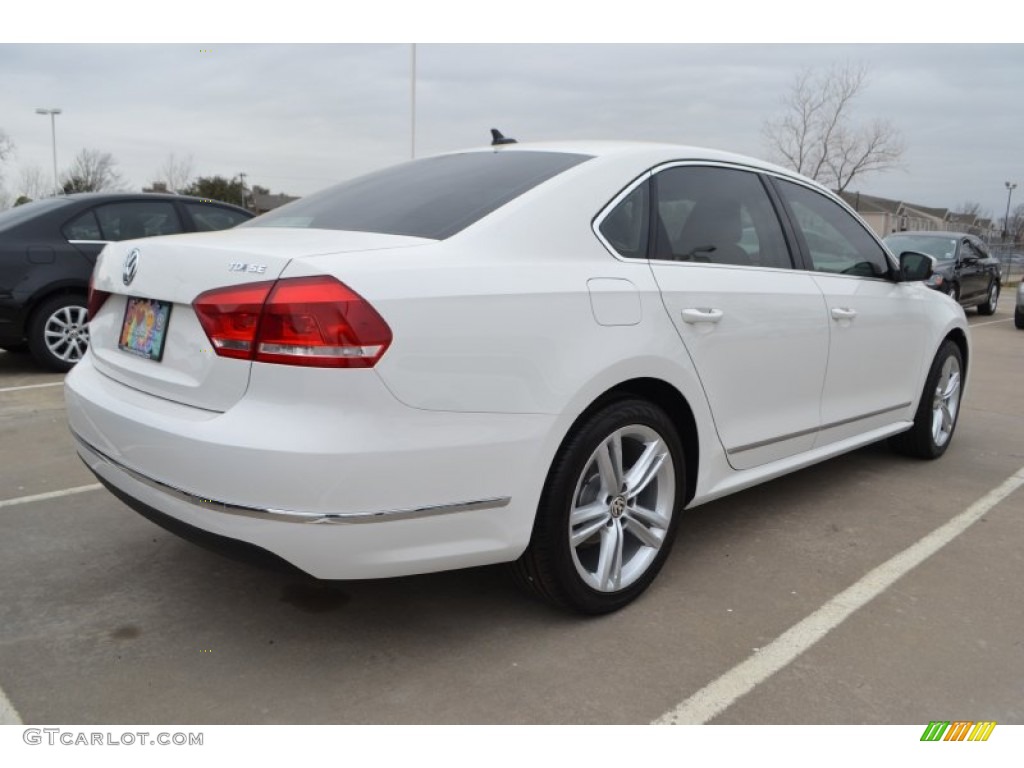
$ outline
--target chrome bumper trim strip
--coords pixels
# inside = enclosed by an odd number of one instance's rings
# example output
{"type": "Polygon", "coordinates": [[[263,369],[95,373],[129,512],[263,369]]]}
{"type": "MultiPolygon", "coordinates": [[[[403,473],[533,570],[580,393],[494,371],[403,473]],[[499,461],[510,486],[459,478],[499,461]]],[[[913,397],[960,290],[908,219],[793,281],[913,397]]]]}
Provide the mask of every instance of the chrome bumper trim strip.
{"type": "Polygon", "coordinates": [[[281,522],[313,524],[354,524],[416,519],[454,513],[506,507],[510,502],[510,497],[499,497],[463,502],[426,506],[409,509],[365,512],[339,512],[335,513],[311,512],[245,506],[203,497],[143,475],[107,455],[86,441],[76,433],[72,432],[80,450],[96,460],[108,464],[139,482],[165,494],[199,507],[222,513],[281,522]]]}

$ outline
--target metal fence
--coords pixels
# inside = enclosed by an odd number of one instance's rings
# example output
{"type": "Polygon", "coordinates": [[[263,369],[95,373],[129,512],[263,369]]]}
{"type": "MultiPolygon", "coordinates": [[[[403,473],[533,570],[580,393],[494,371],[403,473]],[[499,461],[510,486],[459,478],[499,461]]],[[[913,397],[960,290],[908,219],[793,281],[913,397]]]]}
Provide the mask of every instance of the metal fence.
{"type": "Polygon", "coordinates": [[[1002,277],[1001,278],[1003,283],[1011,282],[1019,282],[1024,276],[1024,251],[1018,250],[1014,250],[1013,246],[993,245],[990,248],[992,255],[1000,261],[1002,277]]]}

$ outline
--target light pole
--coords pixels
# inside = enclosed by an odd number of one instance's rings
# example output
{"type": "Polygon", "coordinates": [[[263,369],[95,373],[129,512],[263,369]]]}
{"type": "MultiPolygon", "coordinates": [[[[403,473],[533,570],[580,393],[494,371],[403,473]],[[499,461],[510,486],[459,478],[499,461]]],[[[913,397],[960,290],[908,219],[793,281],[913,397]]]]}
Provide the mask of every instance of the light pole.
{"type": "Polygon", "coordinates": [[[416,142],[415,144],[416,124],[416,68],[416,43],[411,44],[411,131],[410,135],[411,153],[411,158],[415,160],[416,142]]]}
{"type": "Polygon", "coordinates": [[[1010,202],[1012,195],[1012,191],[1016,188],[1017,184],[1006,181],[1005,186],[1008,192],[1008,196],[1006,210],[1006,214],[1004,220],[1004,226],[1003,235],[1004,243],[1009,237],[1009,220],[1010,202]]]}
{"type": "Polygon", "coordinates": [[[54,192],[55,196],[59,194],[59,186],[57,168],[57,161],[55,131],[55,116],[63,111],[59,108],[37,108],[35,113],[43,115],[50,115],[51,119],[52,148],[53,156],[54,192]]]}

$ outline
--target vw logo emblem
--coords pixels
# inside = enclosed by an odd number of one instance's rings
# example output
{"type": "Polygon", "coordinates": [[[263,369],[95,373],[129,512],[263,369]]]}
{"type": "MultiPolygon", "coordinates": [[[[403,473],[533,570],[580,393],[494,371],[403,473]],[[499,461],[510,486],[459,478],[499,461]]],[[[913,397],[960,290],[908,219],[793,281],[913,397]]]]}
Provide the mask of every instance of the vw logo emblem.
{"type": "Polygon", "coordinates": [[[124,261],[122,277],[124,285],[127,286],[131,284],[135,277],[137,272],[140,253],[139,248],[132,248],[127,254],[124,261]]]}

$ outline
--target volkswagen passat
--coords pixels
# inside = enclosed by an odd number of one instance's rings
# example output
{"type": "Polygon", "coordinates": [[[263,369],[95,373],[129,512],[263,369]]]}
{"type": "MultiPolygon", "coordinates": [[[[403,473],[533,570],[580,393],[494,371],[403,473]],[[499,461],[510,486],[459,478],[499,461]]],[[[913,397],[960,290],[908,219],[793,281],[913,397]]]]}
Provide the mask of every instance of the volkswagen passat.
{"type": "Polygon", "coordinates": [[[509,561],[523,583],[556,604],[592,614],[616,610],[645,590],[663,564],[683,510],[887,437],[902,452],[933,459],[946,451],[954,431],[970,356],[965,314],[953,301],[925,287],[935,261],[914,251],[895,259],[849,208],[816,183],[749,158],[697,148],[639,144],[506,145],[416,160],[333,187],[228,231],[109,245],[98,260],[90,303],[92,345],[67,380],[68,415],[81,457],[111,492],[143,515],[186,537],[275,556],[321,578],[362,580],[509,561]]]}

